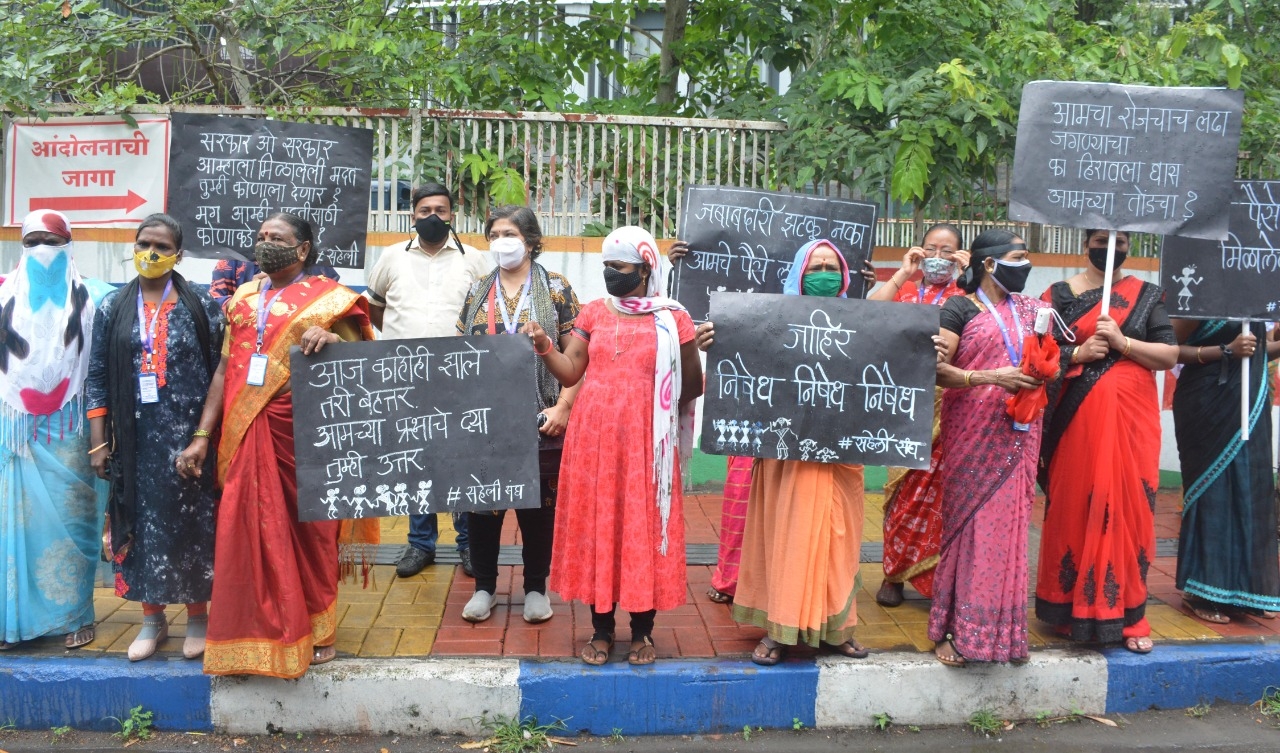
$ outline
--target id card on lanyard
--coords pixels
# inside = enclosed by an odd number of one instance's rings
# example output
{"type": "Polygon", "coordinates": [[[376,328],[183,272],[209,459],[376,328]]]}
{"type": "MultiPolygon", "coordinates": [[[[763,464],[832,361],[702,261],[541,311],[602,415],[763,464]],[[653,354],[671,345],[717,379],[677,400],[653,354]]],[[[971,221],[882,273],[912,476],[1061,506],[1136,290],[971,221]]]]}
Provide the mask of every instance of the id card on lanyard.
{"type": "Polygon", "coordinates": [[[515,313],[513,318],[508,318],[505,302],[498,304],[497,299],[497,291],[501,283],[499,279],[495,279],[489,295],[489,308],[490,312],[488,328],[488,334],[496,334],[497,318],[492,314],[496,310],[501,318],[505,332],[509,335],[516,334],[519,328],[520,315],[528,306],[532,280],[532,270],[530,270],[528,278],[522,288],[521,296],[518,301],[515,313]]]}
{"type": "MultiPolygon", "coordinates": [[[[267,318],[271,308],[287,286],[280,288],[267,302],[266,293],[271,287],[270,277],[264,279],[263,286],[260,290],[256,313],[256,322],[257,332],[255,353],[251,355],[246,380],[246,384],[250,386],[264,386],[269,361],[269,357],[261,352],[265,331],[267,318]]],[[[301,279],[304,275],[300,273],[290,284],[301,279]]]]}
{"type": "MultiPolygon", "coordinates": [[[[1022,358],[1023,338],[1021,331],[1021,326],[1011,295],[1006,297],[1011,316],[1013,329],[1016,336],[1016,341],[1010,337],[1010,332],[996,306],[992,304],[990,300],[980,288],[976,291],[979,298],[995,319],[999,328],[1007,354],[1014,367],[1020,367],[1022,358]]],[[[1018,431],[1029,431],[1032,426],[1014,421],[1013,428],[1018,431]]]]}
{"type": "Polygon", "coordinates": [[[154,353],[157,334],[158,321],[164,304],[172,290],[172,277],[166,284],[166,286],[149,323],[146,318],[142,291],[140,285],[137,294],[137,313],[143,356],[142,370],[139,376],[139,399],[142,404],[153,404],[159,402],[158,385],[158,376],[155,370],[154,353]]]}

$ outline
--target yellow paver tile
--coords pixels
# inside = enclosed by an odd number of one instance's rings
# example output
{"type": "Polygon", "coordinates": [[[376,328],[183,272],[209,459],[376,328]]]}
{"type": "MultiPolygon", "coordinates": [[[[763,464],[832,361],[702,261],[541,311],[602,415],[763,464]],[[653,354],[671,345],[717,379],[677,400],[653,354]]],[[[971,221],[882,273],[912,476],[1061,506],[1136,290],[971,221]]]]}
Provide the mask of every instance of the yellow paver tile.
{"type": "Polygon", "coordinates": [[[930,606],[929,602],[921,600],[907,600],[900,606],[886,610],[892,619],[900,625],[926,624],[928,622],[930,606]]]}
{"type": "Polygon", "coordinates": [[[412,604],[421,584],[402,581],[393,584],[388,591],[384,600],[384,604],[412,604]]]}
{"type": "Polygon", "coordinates": [[[445,583],[432,583],[421,587],[415,597],[414,603],[418,604],[429,603],[442,603],[446,601],[449,590],[449,584],[445,583]]]}
{"type": "Polygon", "coordinates": [[[935,646],[935,642],[929,639],[927,633],[927,624],[923,623],[913,623],[900,626],[902,630],[917,650],[931,652],[935,646]]]}
{"type": "Polygon", "coordinates": [[[903,630],[895,625],[869,625],[857,627],[855,638],[866,647],[879,650],[909,649],[914,647],[913,643],[903,630]]]}
{"type": "Polygon", "coordinates": [[[371,628],[378,615],[380,604],[352,604],[339,623],[339,628],[371,628]]]}
{"type": "Polygon", "coordinates": [[[335,637],[335,649],[340,653],[354,655],[358,653],[365,639],[368,630],[364,628],[355,628],[339,627],[336,632],[335,637]]]}
{"type": "Polygon", "coordinates": [[[363,590],[356,588],[344,589],[340,587],[338,593],[338,599],[340,603],[369,603],[380,604],[386,596],[385,592],[370,590],[363,590]]]}
{"type": "Polygon", "coordinates": [[[139,624],[131,625],[114,640],[106,649],[106,653],[123,653],[127,651],[128,647],[137,636],[141,628],[140,620],[139,624]]]}
{"type": "Polygon", "coordinates": [[[364,657],[388,657],[393,656],[402,632],[400,629],[370,629],[367,633],[358,655],[364,657]]]}
{"type": "Polygon", "coordinates": [[[430,614],[426,613],[402,614],[388,614],[384,612],[375,619],[372,627],[376,629],[383,628],[419,628],[424,629],[429,628],[433,629],[439,627],[443,613],[430,614]]]}
{"type": "Polygon", "coordinates": [[[857,615],[859,624],[874,625],[896,625],[888,610],[871,600],[865,601],[859,597],[857,605],[857,615]]]}
{"type": "Polygon", "coordinates": [[[441,614],[443,610],[443,602],[438,603],[388,604],[383,606],[379,612],[380,616],[419,616],[429,614],[441,614]]]}
{"type": "Polygon", "coordinates": [[[399,642],[395,651],[395,656],[425,656],[429,655],[436,636],[436,629],[404,629],[399,642]]]}
{"type": "Polygon", "coordinates": [[[104,622],[97,625],[95,629],[95,640],[85,646],[82,650],[89,651],[102,652],[107,650],[117,639],[132,627],[133,623],[121,622],[104,622]]]}

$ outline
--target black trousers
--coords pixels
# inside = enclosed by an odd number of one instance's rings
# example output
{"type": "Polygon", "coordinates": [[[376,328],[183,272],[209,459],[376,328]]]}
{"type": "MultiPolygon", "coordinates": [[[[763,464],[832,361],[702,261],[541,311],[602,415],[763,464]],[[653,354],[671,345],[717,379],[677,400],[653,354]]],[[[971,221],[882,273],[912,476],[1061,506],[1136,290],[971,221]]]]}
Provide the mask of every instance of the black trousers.
{"type": "MultiPolygon", "coordinates": [[[[632,640],[638,640],[643,636],[651,635],[654,625],[657,610],[648,610],[643,612],[630,612],[630,621],[632,640]]],[[[594,633],[599,634],[613,635],[616,629],[615,608],[612,604],[607,612],[597,612],[592,606],[592,624],[594,633]]]]}
{"type": "MultiPolygon", "coordinates": [[[[521,534],[524,571],[524,592],[546,593],[551,561],[554,532],[555,509],[553,505],[538,508],[514,510],[521,534]]],[[[471,558],[477,591],[483,590],[491,594],[496,593],[501,532],[506,510],[468,514],[471,558]]]]}

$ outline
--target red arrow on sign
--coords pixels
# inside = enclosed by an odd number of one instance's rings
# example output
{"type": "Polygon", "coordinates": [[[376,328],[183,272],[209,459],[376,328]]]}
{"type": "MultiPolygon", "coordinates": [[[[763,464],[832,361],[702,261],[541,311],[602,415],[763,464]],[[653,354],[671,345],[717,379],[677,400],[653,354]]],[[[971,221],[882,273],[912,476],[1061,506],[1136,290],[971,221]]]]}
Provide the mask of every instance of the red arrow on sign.
{"type": "Polygon", "coordinates": [[[109,196],[53,197],[33,198],[29,199],[29,211],[34,211],[40,209],[47,209],[59,211],[83,211],[119,209],[128,214],[148,202],[145,198],[130,190],[127,195],[119,196],[109,196]]]}

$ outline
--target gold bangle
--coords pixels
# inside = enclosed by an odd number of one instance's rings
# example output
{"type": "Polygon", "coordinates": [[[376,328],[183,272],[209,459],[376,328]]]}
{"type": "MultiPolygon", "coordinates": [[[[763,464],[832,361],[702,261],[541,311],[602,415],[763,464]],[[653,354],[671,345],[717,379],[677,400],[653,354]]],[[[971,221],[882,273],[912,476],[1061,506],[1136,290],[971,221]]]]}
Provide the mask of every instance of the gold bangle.
{"type": "Polygon", "coordinates": [[[965,372],[965,387],[973,387],[971,380],[975,372],[973,370],[965,372]]]}
{"type": "Polygon", "coordinates": [[[202,429],[198,429],[193,432],[193,438],[201,437],[206,438],[211,437],[211,431],[202,429]]]}
{"type": "Polygon", "coordinates": [[[1122,357],[1130,354],[1132,347],[1132,343],[1130,337],[1125,337],[1126,346],[1122,353],[1122,357]]]}
{"type": "Polygon", "coordinates": [[[1197,361],[1200,365],[1206,363],[1202,357],[1203,346],[1197,346],[1196,355],[1197,361]]]}
{"type": "Polygon", "coordinates": [[[1069,358],[1069,364],[1073,365],[1077,363],[1077,358],[1079,351],[1079,346],[1074,346],[1072,349],[1071,354],[1069,358]]]}
{"type": "Polygon", "coordinates": [[[109,446],[110,442],[104,442],[99,445],[89,450],[87,454],[91,455],[109,446]]]}

